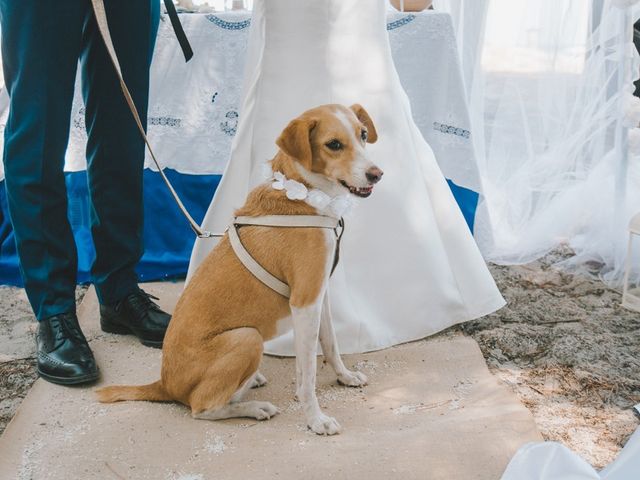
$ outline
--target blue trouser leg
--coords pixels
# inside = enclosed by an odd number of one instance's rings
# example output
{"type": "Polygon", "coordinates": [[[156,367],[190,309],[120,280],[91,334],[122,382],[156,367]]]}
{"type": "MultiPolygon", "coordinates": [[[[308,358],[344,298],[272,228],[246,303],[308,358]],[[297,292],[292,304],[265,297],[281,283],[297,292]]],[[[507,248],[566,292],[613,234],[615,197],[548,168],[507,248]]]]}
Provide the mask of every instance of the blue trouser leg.
{"type": "MultiPolygon", "coordinates": [[[[26,291],[38,320],[75,309],[75,293],[77,254],[67,215],[67,202],[63,170],[65,150],[68,141],[72,98],[78,58],[83,57],[83,94],[87,104],[88,156],[92,228],[97,254],[93,274],[100,300],[106,303],[117,301],[136,287],[134,268],[142,253],[142,170],[144,155],[143,144],[122,98],[110,61],[98,40],[89,0],[0,0],[3,68],[11,103],[5,134],[4,164],[8,202],[26,291]]],[[[146,117],[150,61],[159,17],[159,4],[154,0],[105,0],[112,36],[122,62],[123,70],[142,118],[146,117]]]]}
{"type": "MultiPolygon", "coordinates": [[[[137,277],[134,270],[143,252],[143,207],[142,186],[145,145],[121,92],[118,80],[94,20],[93,16],[86,21],[83,37],[83,49],[81,58],[83,93],[86,109],[86,122],[88,137],[87,152],[92,231],[97,256],[92,267],[92,276],[101,303],[109,304],[118,301],[137,288],[137,277]]],[[[146,129],[149,86],[149,70],[158,26],[160,6],[158,0],[107,0],[105,4],[111,33],[125,79],[146,129]]]]}
{"type": "Polygon", "coordinates": [[[2,53],[4,77],[10,98],[10,111],[5,130],[5,140],[3,156],[8,205],[17,245],[23,279],[28,297],[38,319],[73,310],[75,306],[75,290],[77,263],[76,249],[67,216],[67,198],[63,171],[64,157],[69,135],[70,115],[78,57],[80,52],[83,25],[89,3],[83,0],[64,1],[48,0],[0,0],[0,22],[2,34],[2,53]]]}

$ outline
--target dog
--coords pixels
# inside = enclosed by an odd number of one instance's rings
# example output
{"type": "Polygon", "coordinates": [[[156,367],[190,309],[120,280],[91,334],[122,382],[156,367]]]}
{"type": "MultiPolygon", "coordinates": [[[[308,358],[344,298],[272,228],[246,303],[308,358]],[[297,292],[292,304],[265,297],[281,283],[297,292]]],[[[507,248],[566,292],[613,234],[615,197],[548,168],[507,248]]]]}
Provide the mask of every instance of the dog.
{"type": "MultiPolygon", "coordinates": [[[[329,307],[328,284],[334,261],[335,237],[333,230],[320,228],[281,228],[266,226],[244,226],[239,233],[241,242],[262,267],[289,286],[290,295],[288,299],[261,282],[247,269],[234,252],[227,233],[199,267],[179,299],[164,340],[161,379],[145,386],[110,386],[98,390],[99,401],[107,403],[128,400],[177,401],[190,407],[193,418],[211,420],[241,417],[268,419],[277,413],[277,408],[269,402],[241,400],[249,388],[264,385],[267,381],[258,371],[265,341],[294,329],[296,361],[296,396],[302,405],[308,427],[317,434],[332,435],[340,432],[341,427],[337,420],[324,414],[319,405],[315,391],[318,338],[325,359],[336,373],[338,382],[344,386],[359,387],[368,383],[363,373],[346,369],[339,353],[329,307]]],[[[354,196],[365,198],[371,195],[375,185],[384,173],[367,158],[365,144],[376,142],[378,135],[370,116],[359,103],[348,107],[332,104],[311,109],[289,123],[276,141],[279,151],[270,163],[272,170],[280,182],[266,182],[253,189],[236,215],[254,217],[269,215],[327,215],[327,210],[312,206],[302,199],[290,199],[291,195],[282,185],[303,185],[310,191],[319,191],[329,199],[354,196]]]]}

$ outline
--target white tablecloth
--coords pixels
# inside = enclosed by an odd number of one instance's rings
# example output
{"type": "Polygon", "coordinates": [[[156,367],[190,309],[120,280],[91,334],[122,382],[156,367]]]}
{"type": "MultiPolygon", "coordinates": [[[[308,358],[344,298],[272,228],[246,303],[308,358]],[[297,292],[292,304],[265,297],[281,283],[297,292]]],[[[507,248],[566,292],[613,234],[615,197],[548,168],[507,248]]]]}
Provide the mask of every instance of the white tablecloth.
{"type": "MultiPolygon", "coordinates": [[[[242,79],[250,21],[250,12],[225,12],[212,14],[182,14],[181,19],[195,52],[192,62],[185,64],[167,17],[161,22],[152,70],[149,122],[149,137],[164,166],[182,173],[197,174],[223,174],[238,120],[242,79]]],[[[479,183],[470,134],[469,119],[458,60],[452,23],[449,15],[432,11],[417,14],[389,13],[388,28],[394,60],[402,82],[411,101],[414,118],[426,139],[431,144],[445,176],[460,185],[479,192],[479,183]]],[[[86,169],[85,152],[84,107],[78,87],[72,111],[72,127],[66,165],[66,171],[77,171],[86,169]]],[[[0,101],[0,123],[3,131],[7,113],[6,91],[0,101]]],[[[4,175],[0,165],[0,181],[4,175]]],[[[146,166],[151,168],[149,157],[146,166]]]]}

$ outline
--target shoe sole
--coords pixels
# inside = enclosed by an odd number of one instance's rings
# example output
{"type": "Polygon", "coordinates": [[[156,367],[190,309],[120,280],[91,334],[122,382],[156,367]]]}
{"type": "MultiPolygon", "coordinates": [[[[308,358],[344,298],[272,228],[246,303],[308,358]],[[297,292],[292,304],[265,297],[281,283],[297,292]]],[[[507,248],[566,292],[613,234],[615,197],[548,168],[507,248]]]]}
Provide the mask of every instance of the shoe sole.
{"type": "Polygon", "coordinates": [[[59,377],[46,374],[37,369],[37,372],[41,378],[51,383],[62,385],[76,385],[80,384],[91,383],[97,380],[100,375],[98,371],[94,373],[76,377],[59,377]]]}
{"type": "Polygon", "coordinates": [[[111,323],[103,318],[101,318],[101,328],[103,332],[108,333],[120,335],[132,335],[136,336],[139,340],[141,344],[148,347],[161,349],[163,345],[163,341],[157,341],[145,339],[140,337],[132,330],[128,327],[124,325],[116,324],[111,323]]]}

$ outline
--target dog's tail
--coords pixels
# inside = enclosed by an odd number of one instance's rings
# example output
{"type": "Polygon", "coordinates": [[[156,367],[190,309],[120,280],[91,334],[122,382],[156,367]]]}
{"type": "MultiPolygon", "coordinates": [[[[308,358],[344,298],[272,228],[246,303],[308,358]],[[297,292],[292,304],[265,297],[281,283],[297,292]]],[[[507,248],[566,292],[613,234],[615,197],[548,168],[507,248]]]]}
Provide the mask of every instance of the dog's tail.
{"type": "Polygon", "coordinates": [[[174,400],[165,390],[160,379],[152,384],[137,386],[112,386],[101,388],[96,391],[99,401],[103,403],[112,403],[120,401],[170,401],[174,400]]]}

